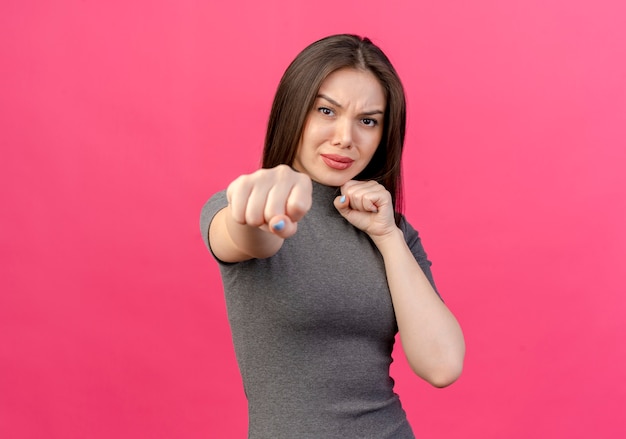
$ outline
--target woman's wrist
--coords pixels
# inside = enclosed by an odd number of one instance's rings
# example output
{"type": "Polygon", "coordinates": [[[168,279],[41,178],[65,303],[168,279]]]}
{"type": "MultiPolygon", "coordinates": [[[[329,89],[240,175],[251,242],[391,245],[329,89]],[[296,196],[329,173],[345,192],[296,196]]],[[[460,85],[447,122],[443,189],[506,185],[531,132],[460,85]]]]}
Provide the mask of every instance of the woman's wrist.
{"type": "Polygon", "coordinates": [[[405,245],[404,235],[400,228],[395,227],[387,233],[382,234],[378,235],[370,235],[370,237],[379,250],[384,256],[384,252],[388,251],[392,251],[398,248],[397,245],[405,245]]]}

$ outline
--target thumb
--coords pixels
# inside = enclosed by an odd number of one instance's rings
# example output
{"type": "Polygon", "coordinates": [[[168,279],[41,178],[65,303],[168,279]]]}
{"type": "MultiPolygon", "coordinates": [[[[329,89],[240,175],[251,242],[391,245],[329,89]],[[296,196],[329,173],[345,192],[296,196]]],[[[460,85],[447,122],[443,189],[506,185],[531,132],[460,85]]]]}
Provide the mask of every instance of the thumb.
{"type": "Polygon", "coordinates": [[[371,212],[362,212],[351,207],[348,195],[343,195],[335,198],[334,205],[337,210],[342,217],[347,220],[350,224],[365,232],[365,228],[370,220],[371,212]]]}
{"type": "Polygon", "coordinates": [[[334,205],[335,207],[342,216],[346,217],[351,211],[350,203],[347,195],[343,195],[336,197],[334,201],[334,205]]]}
{"type": "Polygon", "coordinates": [[[292,236],[296,233],[297,229],[297,223],[292,221],[288,216],[284,215],[278,215],[273,217],[272,217],[268,224],[270,232],[284,239],[288,238],[292,236]]]}

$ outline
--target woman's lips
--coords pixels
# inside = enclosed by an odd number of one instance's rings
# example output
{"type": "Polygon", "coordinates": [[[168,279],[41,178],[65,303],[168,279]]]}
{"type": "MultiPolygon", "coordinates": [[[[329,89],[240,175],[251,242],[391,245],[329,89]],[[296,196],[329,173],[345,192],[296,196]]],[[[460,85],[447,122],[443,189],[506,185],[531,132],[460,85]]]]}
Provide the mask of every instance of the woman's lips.
{"type": "Polygon", "coordinates": [[[334,169],[340,170],[344,170],[350,167],[354,161],[354,160],[347,157],[338,155],[330,154],[322,154],[321,156],[326,165],[334,169]]]}

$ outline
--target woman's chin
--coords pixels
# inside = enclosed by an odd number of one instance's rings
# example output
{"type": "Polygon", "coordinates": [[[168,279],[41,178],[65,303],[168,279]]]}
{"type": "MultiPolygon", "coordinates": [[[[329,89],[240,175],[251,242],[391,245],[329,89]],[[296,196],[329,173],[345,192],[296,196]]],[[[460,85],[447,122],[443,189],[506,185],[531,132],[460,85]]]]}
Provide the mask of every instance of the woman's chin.
{"type": "Polygon", "coordinates": [[[343,175],[322,175],[324,176],[316,175],[310,176],[312,180],[323,185],[328,186],[335,187],[339,187],[351,180],[354,176],[351,174],[345,174],[343,175]]]}

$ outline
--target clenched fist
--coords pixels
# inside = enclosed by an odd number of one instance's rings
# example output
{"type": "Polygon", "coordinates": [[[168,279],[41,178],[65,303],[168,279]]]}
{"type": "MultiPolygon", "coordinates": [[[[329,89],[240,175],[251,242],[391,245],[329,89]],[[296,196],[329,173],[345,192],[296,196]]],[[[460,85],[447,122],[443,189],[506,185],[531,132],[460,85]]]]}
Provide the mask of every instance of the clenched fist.
{"type": "Polygon", "coordinates": [[[231,183],[227,190],[227,196],[233,220],[240,224],[259,228],[283,238],[288,238],[297,232],[297,222],[311,209],[312,199],[312,183],[308,175],[295,171],[287,165],[280,165],[274,168],[257,170],[253,173],[240,176],[231,183]]]}

